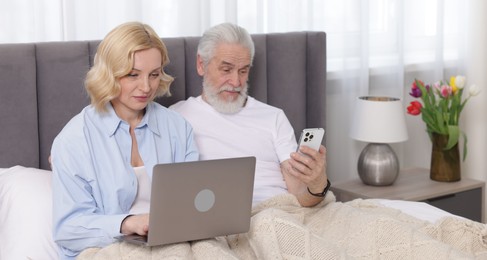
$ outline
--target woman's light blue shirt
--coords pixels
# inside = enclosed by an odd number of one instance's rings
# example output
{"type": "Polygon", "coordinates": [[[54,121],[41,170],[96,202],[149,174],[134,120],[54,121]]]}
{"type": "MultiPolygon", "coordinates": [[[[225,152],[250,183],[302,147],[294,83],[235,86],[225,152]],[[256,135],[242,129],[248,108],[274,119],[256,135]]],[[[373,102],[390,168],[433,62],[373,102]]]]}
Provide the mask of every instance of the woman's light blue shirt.
{"type": "MultiPolygon", "coordinates": [[[[108,113],[99,114],[92,106],[85,107],[79,114],[72,118],[55,139],[51,150],[53,170],[53,233],[54,239],[61,249],[61,258],[74,257],[87,247],[102,247],[115,242],[114,237],[120,235],[121,222],[127,215],[137,193],[137,179],[130,162],[132,141],[129,132],[129,125],[118,117],[110,104],[107,104],[108,113]]],[[[138,145],[138,149],[148,174],[152,179],[152,169],[155,164],[198,160],[198,152],[194,141],[192,127],[178,114],[152,101],[147,107],[145,115],[135,130],[138,145]]]]}

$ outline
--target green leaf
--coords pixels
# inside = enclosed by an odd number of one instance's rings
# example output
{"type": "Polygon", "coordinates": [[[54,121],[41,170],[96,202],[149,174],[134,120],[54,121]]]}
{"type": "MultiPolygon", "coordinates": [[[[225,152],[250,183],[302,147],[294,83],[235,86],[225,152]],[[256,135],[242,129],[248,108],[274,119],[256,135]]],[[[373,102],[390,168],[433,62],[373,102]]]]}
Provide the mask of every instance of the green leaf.
{"type": "Polygon", "coordinates": [[[467,137],[465,133],[463,132],[462,131],[462,135],[464,139],[463,152],[463,160],[464,162],[467,156],[467,137]]]}
{"type": "Polygon", "coordinates": [[[435,123],[438,128],[439,131],[438,132],[442,134],[447,134],[448,132],[448,131],[445,127],[445,126],[441,111],[437,110],[435,112],[435,117],[436,121],[435,123]]]}
{"type": "Polygon", "coordinates": [[[460,131],[458,125],[448,125],[448,131],[449,135],[448,142],[445,148],[445,150],[451,149],[454,145],[458,143],[459,135],[460,131]]]}

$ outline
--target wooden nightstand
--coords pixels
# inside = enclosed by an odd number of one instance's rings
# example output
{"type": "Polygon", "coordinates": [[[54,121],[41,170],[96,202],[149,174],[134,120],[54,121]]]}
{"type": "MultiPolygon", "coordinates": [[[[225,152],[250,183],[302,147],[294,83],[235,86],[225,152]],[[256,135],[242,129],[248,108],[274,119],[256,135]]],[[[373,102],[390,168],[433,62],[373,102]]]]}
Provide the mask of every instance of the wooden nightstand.
{"type": "Polygon", "coordinates": [[[422,168],[412,168],[401,170],[397,180],[391,186],[371,186],[363,184],[359,178],[346,181],[333,183],[331,189],[336,196],[338,201],[346,202],[358,198],[379,198],[397,200],[420,201],[424,202],[454,214],[468,218],[482,223],[484,219],[484,182],[462,177],[461,181],[451,183],[434,181],[429,178],[429,170],[422,168]]]}

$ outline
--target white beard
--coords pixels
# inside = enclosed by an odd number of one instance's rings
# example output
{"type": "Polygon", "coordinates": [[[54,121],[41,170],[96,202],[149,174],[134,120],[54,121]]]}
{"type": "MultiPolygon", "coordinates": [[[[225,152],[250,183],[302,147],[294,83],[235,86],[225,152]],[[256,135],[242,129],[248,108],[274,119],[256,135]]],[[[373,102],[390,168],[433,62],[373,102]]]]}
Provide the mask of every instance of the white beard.
{"type": "Polygon", "coordinates": [[[209,84],[205,78],[203,81],[203,94],[207,102],[216,110],[221,113],[226,114],[234,114],[239,112],[244,106],[247,99],[248,93],[248,86],[247,82],[243,87],[237,87],[235,88],[229,85],[225,85],[217,91],[214,91],[210,83],[209,84]],[[220,93],[227,90],[236,91],[240,92],[236,99],[232,101],[222,100],[219,96],[220,93]]]}

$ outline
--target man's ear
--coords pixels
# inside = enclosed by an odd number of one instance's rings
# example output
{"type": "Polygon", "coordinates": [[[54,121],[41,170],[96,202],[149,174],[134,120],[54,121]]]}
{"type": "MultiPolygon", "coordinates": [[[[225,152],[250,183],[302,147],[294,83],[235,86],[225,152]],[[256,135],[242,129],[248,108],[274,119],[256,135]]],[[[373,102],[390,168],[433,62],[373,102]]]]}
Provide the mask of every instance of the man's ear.
{"type": "Polygon", "coordinates": [[[197,71],[200,76],[204,76],[205,69],[204,67],[204,63],[202,59],[198,53],[196,61],[196,65],[197,71]]]}

